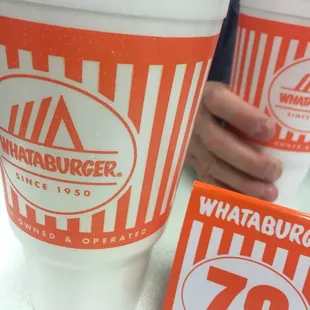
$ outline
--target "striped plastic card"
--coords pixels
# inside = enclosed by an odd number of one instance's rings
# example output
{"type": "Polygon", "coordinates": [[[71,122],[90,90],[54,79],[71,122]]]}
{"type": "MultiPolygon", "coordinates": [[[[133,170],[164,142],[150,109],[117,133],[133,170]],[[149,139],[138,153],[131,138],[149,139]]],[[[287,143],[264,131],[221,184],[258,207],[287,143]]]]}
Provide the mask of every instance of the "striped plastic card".
{"type": "Polygon", "coordinates": [[[309,309],[310,299],[310,228],[309,215],[198,182],[194,186],[177,251],[170,281],[164,310],[262,310],[298,310],[309,309]]]}

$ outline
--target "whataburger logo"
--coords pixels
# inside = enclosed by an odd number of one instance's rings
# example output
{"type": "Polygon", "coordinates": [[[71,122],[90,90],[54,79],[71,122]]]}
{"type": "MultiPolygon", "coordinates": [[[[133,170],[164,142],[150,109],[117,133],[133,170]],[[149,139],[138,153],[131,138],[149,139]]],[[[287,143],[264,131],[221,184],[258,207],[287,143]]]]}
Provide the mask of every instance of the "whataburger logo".
{"type": "MultiPolygon", "coordinates": [[[[57,156],[47,153],[41,153],[33,149],[29,149],[19,145],[8,138],[0,135],[1,146],[4,158],[13,158],[19,162],[23,163],[30,167],[34,167],[49,172],[57,172],[63,175],[79,176],[84,177],[88,177],[92,176],[96,178],[105,177],[117,178],[122,176],[122,172],[117,172],[117,162],[114,160],[86,160],[84,161],[80,159],[57,156]]],[[[64,124],[71,141],[74,147],[71,151],[86,152],[80,139],[65,102],[63,96],[60,96],[50,124],[49,125],[44,143],[42,145],[49,148],[53,147],[56,137],[59,132],[61,124],[64,124]]],[[[44,117],[48,111],[52,98],[48,97],[43,99],[40,103],[40,105],[33,129],[32,129],[30,142],[37,143],[45,120],[44,117]]],[[[27,102],[23,111],[21,125],[19,129],[19,133],[17,137],[21,139],[25,139],[25,135],[28,128],[30,115],[33,108],[34,102],[27,102]]],[[[14,105],[11,109],[9,127],[7,133],[13,135],[15,130],[17,114],[21,105],[14,105]]],[[[108,152],[112,155],[117,155],[118,152],[108,152]]]]}
{"type": "Polygon", "coordinates": [[[281,69],[275,76],[270,86],[268,94],[268,105],[271,112],[280,125],[291,131],[302,134],[309,133],[310,131],[310,59],[301,59],[281,69]]]}
{"type": "Polygon", "coordinates": [[[305,75],[304,75],[298,84],[293,88],[286,87],[282,87],[282,90],[279,95],[280,95],[280,103],[286,105],[298,106],[303,107],[309,107],[310,105],[310,73],[305,75]]]}
{"type": "Polygon", "coordinates": [[[11,75],[0,78],[0,98],[4,100],[1,107],[0,122],[0,151],[3,170],[12,185],[21,196],[35,206],[46,211],[68,214],[86,212],[96,209],[108,203],[117,197],[127,185],[131,178],[136,164],[137,150],[134,136],[127,122],[110,106],[100,99],[76,87],[63,82],[47,78],[28,75],[11,75]],[[33,186],[36,182],[44,185],[45,191],[38,192],[33,186]],[[76,198],[73,193],[80,193],[76,198]],[[86,192],[87,196],[79,195],[86,192]]]}

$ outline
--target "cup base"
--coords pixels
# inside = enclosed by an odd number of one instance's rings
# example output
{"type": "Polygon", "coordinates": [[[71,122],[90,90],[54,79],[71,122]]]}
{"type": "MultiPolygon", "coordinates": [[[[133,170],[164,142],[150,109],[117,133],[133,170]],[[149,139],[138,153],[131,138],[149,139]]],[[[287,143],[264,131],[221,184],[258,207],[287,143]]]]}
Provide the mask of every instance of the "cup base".
{"type": "Polygon", "coordinates": [[[58,262],[54,264],[44,258],[35,256],[32,252],[25,250],[26,262],[27,262],[28,284],[33,304],[33,310],[88,310],[92,309],[101,310],[135,310],[140,296],[145,275],[147,269],[151,251],[150,250],[130,259],[103,265],[91,265],[91,261],[88,268],[79,269],[68,266],[63,266],[58,262]]]}

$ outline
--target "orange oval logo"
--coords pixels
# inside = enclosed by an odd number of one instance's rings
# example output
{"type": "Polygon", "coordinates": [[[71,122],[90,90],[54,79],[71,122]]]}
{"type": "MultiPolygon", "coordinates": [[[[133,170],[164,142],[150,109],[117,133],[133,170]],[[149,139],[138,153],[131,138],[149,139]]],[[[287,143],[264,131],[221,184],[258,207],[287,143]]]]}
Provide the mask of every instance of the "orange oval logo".
{"type": "Polygon", "coordinates": [[[4,170],[15,189],[27,201],[38,208],[51,213],[62,214],[75,214],[87,212],[97,209],[113,200],[127,185],[133,173],[136,164],[137,150],[134,135],[126,121],[109,105],[100,99],[74,86],[52,79],[28,75],[11,75],[0,78],[0,92],[6,102],[2,107],[0,118],[0,153],[4,170]]]}
{"type": "Polygon", "coordinates": [[[294,63],[280,71],[275,77],[270,87],[268,99],[269,103],[269,107],[273,115],[282,126],[290,130],[301,133],[310,133],[310,59],[305,59],[294,63]]]}

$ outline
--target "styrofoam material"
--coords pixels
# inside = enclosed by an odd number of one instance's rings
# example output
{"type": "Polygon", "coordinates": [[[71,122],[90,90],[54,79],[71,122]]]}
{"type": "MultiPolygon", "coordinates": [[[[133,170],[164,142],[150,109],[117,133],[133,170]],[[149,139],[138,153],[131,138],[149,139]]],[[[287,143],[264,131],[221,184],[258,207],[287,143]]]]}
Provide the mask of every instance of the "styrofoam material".
{"type": "MultiPolygon", "coordinates": [[[[162,233],[165,221],[154,220],[155,204],[162,178],[163,171],[154,176],[155,190],[151,197],[153,201],[143,206],[147,212],[142,227],[147,223],[152,232],[142,240],[125,245],[107,249],[86,250],[82,248],[67,248],[66,245],[59,246],[43,242],[29,235],[25,228],[29,221],[25,215],[23,207],[25,202],[22,198],[15,202],[15,215],[10,214],[14,232],[24,247],[28,265],[28,283],[35,310],[133,310],[139,297],[145,271],[151,249],[162,233]]],[[[142,1],[129,2],[119,1],[30,1],[0,0],[0,11],[2,16],[20,20],[28,26],[28,21],[42,24],[34,27],[49,27],[52,34],[57,26],[67,27],[63,32],[75,33],[73,43],[79,42],[87,30],[96,31],[96,37],[103,31],[105,38],[111,38],[110,33],[139,35],[130,50],[125,50],[124,55],[134,54],[140,40],[144,40],[143,36],[157,36],[159,41],[164,41],[168,37],[199,38],[205,38],[207,43],[215,49],[214,39],[210,37],[218,34],[228,7],[228,0],[190,0],[168,2],[163,0],[158,2],[142,1]],[[83,29],[82,35],[78,34],[78,29],[83,29]]],[[[7,66],[6,53],[1,53],[7,46],[0,46],[0,76],[21,73],[30,73],[46,79],[51,77],[94,93],[115,108],[118,113],[126,118],[128,113],[124,104],[131,104],[125,94],[130,95],[130,74],[137,74],[125,62],[126,70],[116,77],[124,79],[117,87],[118,101],[114,105],[111,99],[98,94],[98,59],[87,59],[79,64],[83,73],[83,78],[81,83],[64,76],[65,61],[71,58],[72,52],[64,47],[60,54],[49,54],[47,71],[33,71],[33,59],[39,59],[41,50],[49,44],[47,40],[43,45],[35,44],[17,53],[20,58],[20,68],[12,69],[7,66]]],[[[82,122],[82,114],[76,124],[89,144],[104,139],[118,148],[128,145],[128,137],[124,135],[122,141],[122,128],[117,127],[109,137],[104,136],[105,131],[98,130],[94,136],[94,130],[88,130],[95,124],[96,116],[99,125],[114,122],[105,115],[93,113],[92,121],[82,122]],[[124,143],[113,144],[119,140],[124,143]]],[[[126,213],[124,235],[132,227],[136,228],[140,195],[144,184],[144,168],[139,166],[130,184],[132,188],[132,198],[128,203],[128,215],[126,213]]],[[[68,221],[77,215],[56,215],[47,211],[29,207],[32,211],[34,226],[45,221],[46,216],[54,216],[55,226],[42,225],[40,230],[46,237],[53,229],[58,236],[68,229],[68,221]]],[[[146,85],[150,99],[146,101],[151,111],[145,114],[147,118],[154,114],[153,107],[157,106],[155,93],[161,86],[161,71],[154,64],[161,60],[157,59],[146,66],[141,66],[152,83],[146,85]]],[[[214,50],[210,53],[193,60],[197,63],[191,79],[196,85],[196,93],[201,96],[214,50]],[[203,64],[205,70],[201,70],[203,64]],[[198,89],[199,79],[201,83],[198,89]]],[[[153,129],[149,119],[140,126],[147,126],[139,137],[133,124],[128,120],[129,128],[134,131],[139,141],[139,159],[147,164],[147,155],[153,129]]],[[[122,218],[117,212],[118,202],[122,196],[120,195],[105,207],[104,224],[99,234],[104,232],[108,237],[115,234],[107,232],[109,226],[116,225],[116,217],[122,218]]],[[[90,233],[96,225],[92,225],[94,211],[82,216],[79,224],[73,227],[79,237],[86,232],[89,240],[95,241],[97,235],[90,233]]],[[[33,100],[31,92],[7,92],[8,88],[2,87],[3,97],[22,96],[13,103],[33,100]]],[[[163,128],[166,132],[174,122],[177,112],[177,104],[170,104],[167,115],[168,121],[163,120],[163,128]]],[[[158,157],[163,161],[157,170],[164,169],[167,150],[164,144],[168,141],[165,136],[170,136],[171,128],[160,142],[163,146],[159,151],[158,157]]],[[[190,115],[195,93],[194,89],[190,93],[184,116],[191,125],[195,115],[190,115]]],[[[35,87],[36,102],[45,95],[45,88],[50,95],[56,96],[57,88],[49,89],[46,84],[42,87],[35,87]]],[[[178,73],[169,77],[175,85],[182,85],[185,75],[181,75],[186,66],[181,63],[178,73]]],[[[49,196],[43,205],[48,204],[53,208],[58,206],[55,202],[59,198],[54,193],[49,196]]],[[[119,162],[128,168],[133,156],[129,148],[125,158],[119,162]]],[[[35,195],[29,188],[27,194],[34,199],[42,199],[46,193],[35,195]]],[[[180,125],[182,138],[188,145],[189,139],[185,140],[186,122],[180,125]]],[[[177,172],[178,156],[174,156],[172,164],[175,173],[180,175],[181,169],[177,172]]],[[[165,207],[157,217],[168,214],[170,206],[167,199],[165,207]]],[[[172,169],[166,188],[172,188],[174,175],[172,169]]],[[[183,142],[177,137],[177,151],[181,159],[181,149],[183,142]]],[[[40,40],[45,38],[34,33],[25,44],[34,39],[40,40]]],[[[131,58],[129,65],[139,67],[138,60],[131,58]]],[[[58,36],[53,43],[53,47],[59,52],[58,36]]],[[[0,126],[6,125],[7,118],[0,117],[0,126]]],[[[121,51],[124,46],[119,47],[119,41],[114,42],[115,35],[111,40],[121,51]]],[[[76,208],[78,204],[73,202],[63,206],[76,208]]],[[[75,72],[75,64],[70,62],[65,64],[74,69],[70,72],[75,72]]],[[[84,37],[86,47],[90,42],[96,44],[99,40],[89,41],[84,37]]],[[[112,53],[105,51],[107,59],[116,51],[112,50],[112,53]]],[[[19,82],[18,88],[27,88],[25,84],[19,82]]],[[[10,110],[7,105],[2,115],[10,110]]],[[[10,46],[12,40],[6,40],[6,44],[10,46]]],[[[20,27],[20,22],[15,22],[16,28],[20,27]]],[[[198,112],[198,100],[194,113],[198,112]]],[[[66,89],[65,96],[69,96],[70,92],[66,89]]],[[[185,55],[187,62],[191,55],[185,55]]],[[[60,242],[64,242],[65,238],[60,237],[60,242]]],[[[148,230],[144,229],[138,233],[144,233],[148,230]]],[[[8,53],[15,50],[8,48],[8,53]]],[[[75,48],[74,53],[81,51],[75,48]]],[[[20,34],[23,30],[14,32],[20,34]]],[[[105,70],[104,65],[99,70],[105,70]]],[[[92,113],[88,107],[87,113],[92,113]]],[[[117,66],[124,64],[117,62],[117,66]]]]}
{"type": "Polygon", "coordinates": [[[151,252],[150,250],[137,256],[126,262],[122,261],[117,263],[111,262],[108,264],[90,264],[88,268],[81,269],[68,266],[59,266],[50,261],[46,261],[39,256],[35,256],[33,252],[30,252],[25,249],[25,254],[27,266],[27,276],[29,280],[29,290],[33,298],[34,309],[43,310],[94,310],[133,310],[137,307],[137,302],[140,296],[143,283],[151,252]]]}
{"type": "MultiPolygon", "coordinates": [[[[236,50],[234,75],[231,85],[232,90],[239,93],[242,99],[248,100],[253,104],[256,89],[262,90],[260,101],[255,103],[263,110],[272,102],[276,102],[275,81],[287,70],[300,62],[304,62],[304,67],[299,63],[299,71],[295,70],[293,74],[287,75],[283,78],[284,84],[280,87],[293,87],[308,73],[310,49],[309,39],[310,35],[310,0],[241,0],[240,9],[242,16],[240,20],[237,44],[243,47],[236,50]],[[257,85],[260,74],[263,70],[262,65],[263,61],[268,64],[264,81],[261,85],[257,85]],[[256,72],[251,79],[247,78],[248,70],[250,63],[254,67],[256,72]],[[259,48],[254,61],[254,39],[259,39],[257,43],[259,48]],[[243,51],[248,52],[248,57],[241,66],[243,51]],[[250,96],[245,96],[245,88],[252,90],[250,96]],[[286,51],[284,42],[289,43],[286,51]],[[251,35],[246,39],[246,33],[251,35]],[[300,48],[304,43],[305,49],[300,48]],[[244,42],[249,39],[248,45],[244,42]],[[280,65],[276,64],[278,58],[280,65]],[[296,37],[292,37],[295,31],[296,37]],[[269,48],[266,42],[270,42],[269,48]],[[309,30],[307,36],[307,26],[309,30]]],[[[258,145],[259,149],[281,160],[283,164],[283,174],[276,184],[279,191],[279,197],[275,203],[284,204],[288,195],[294,195],[302,183],[310,167],[310,151],[288,150],[258,145]]],[[[302,125],[294,127],[293,123],[298,122],[298,118],[285,121],[276,116],[272,115],[281,126],[281,133],[276,138],[284,142],[288,136],[288,132],[293,133],[290,142],[295,142],[304,135],[308,140],[308,133],[302,125]],[[297,128],[295,131],[288,128],[297,128]]]]}
{"type": "Polygon", "coordinates": [[[310,12],[310,0],[241,0],[240,4],[242,8],[243,7],[271,12],[279,14],[290,15],[301,17],[309,18],[310,12]]]}
{"type": "MultiPolygon", "coordinates": [[[[287,204],[291,198],[298,194],[298,191],[303,183],[308,173],[309,169],[309,164],[301,167],[295,166],[290,166],[286,164],[283,173],[281,177],[275,184],[279,191],[279,195],[275,203],[281,205],[287,206],[287,204]]],[[[309,210],[306,211],[309,212],[309,210]]]]}
{"type": "Polygon", "coordinates": [[[80,9],[120,15],[128,15],[153,18],[185,20],[186,19],[199,21],[206,21],[224,19],[226,16],[230,0],[172,0],[168,1],[164,0],[159,0],[155,3],[150,0],[137,0],[129,1],[123,0],[113,1],[91,0],[86,1],[84,0],[77,1],[73,0],[19,0],[56,6],[80,9]]]}
{"type": "MultiPolygon", "coordinates": [[[[310,167],[310,155],[307,153],[302,153],[285,151],[250,143],[254,146],[253,147],[269,155],[279,159],[283,165],[283,171],[281,177],[275,183],[278,190],[279,195],[275,203],[281,205],[287,206],[286,203],[294,197],[303,183],[309,171],[310,167]]],[[[295,207],[294,204],[289,205],[295,207]]]]}

